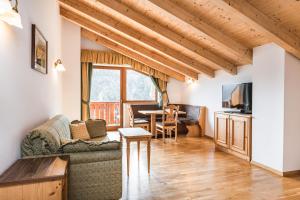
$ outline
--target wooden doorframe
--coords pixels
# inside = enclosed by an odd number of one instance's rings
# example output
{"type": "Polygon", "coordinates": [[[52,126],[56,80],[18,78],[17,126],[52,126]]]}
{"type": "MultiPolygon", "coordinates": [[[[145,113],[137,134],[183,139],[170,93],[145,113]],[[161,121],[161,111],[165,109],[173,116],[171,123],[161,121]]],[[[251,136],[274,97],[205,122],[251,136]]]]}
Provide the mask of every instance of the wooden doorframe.
{"type": "Polygon", "coordinates": [[[140,72],[132,68],[129,67],[105,66],[106,65],[100,66],[96,64],[93,64],[93,69],[100,69],[115,70],[119,70],[120,72],[120,126],[107,126],[107,130],[111,131],[116,130],[121,127],[123,127],[124,122],[123,124],[124,118],[123,120],[124,114],[123,116],[124,112],[123,108],[124,108],[123,104],[126,103],[157,103],[157,101],[158,95],[156,90],[155,94],[155,98],[154,102],[153,100],[146,101],[148,100],[138,101],[133,101],[127,100],[127,76],[127,70],[132,70],[148,76],[148,75],[142,72],[140,72]]]}

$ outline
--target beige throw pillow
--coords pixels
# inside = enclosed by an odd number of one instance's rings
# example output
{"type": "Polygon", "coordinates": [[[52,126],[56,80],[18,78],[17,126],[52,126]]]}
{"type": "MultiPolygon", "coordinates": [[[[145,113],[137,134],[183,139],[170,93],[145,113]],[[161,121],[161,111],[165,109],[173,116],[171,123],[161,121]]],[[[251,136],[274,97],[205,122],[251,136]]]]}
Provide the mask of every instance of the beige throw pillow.
{"type": "Polygon", "coordinates": [[[87,128],[85,123],[79,123],[77,124],[71,124],[70,127],[71,132],[72,136],[72,139],[79,139],[86,140],[90,139],[90,136],[89,136],[87,128]]]}

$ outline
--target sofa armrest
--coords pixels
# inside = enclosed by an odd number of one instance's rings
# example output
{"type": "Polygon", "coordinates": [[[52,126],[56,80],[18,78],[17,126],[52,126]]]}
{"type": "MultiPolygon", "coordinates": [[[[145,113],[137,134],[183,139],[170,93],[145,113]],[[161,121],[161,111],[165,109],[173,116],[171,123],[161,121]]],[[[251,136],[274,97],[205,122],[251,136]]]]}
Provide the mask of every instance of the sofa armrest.
{"type": "Polygon", "coordinates": [[[122,158],[122,150],[120,149],[116,150],[114,150],[98,151],[86,152],[72,153],[68,153],[66,154],[70,156],[70,164],[75,164],[88,163],[106,161],[117,160],[121,160],[122,158]]]}

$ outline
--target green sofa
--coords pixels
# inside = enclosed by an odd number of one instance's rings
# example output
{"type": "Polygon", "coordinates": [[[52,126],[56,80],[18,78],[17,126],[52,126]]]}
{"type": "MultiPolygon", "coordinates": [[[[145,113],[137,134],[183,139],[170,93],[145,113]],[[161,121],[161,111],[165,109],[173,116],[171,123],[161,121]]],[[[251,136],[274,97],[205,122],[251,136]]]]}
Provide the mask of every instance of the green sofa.
{"type": "Polygon", "coordinates": [[[71,140],[70,128],[69,127],[70,122],[64,115],[58,115],[40,126],[32,130],[24,139],[21,145],[21,151],[22,157],[27,157],[60,154],[66,154],[70,155],[70,162],[68,180],[68,195],[70,200],[100,200],[105,199],[110,200],[122,198],[122,149],[118,133],[108,133],[105,137],[95,138],[90,141],[71,140]],[[71,141],[66,144],[61,144],[67,141],[71,141]]]}

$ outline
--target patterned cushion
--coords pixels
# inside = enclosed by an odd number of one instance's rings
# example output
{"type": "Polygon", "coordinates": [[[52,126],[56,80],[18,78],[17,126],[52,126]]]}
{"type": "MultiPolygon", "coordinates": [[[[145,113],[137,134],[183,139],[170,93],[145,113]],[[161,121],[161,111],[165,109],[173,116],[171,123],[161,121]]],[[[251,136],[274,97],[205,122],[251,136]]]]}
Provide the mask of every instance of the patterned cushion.
{"type": "Polygon", "coordinates": [[[73,124],[84,123],[84,121],[78,120],[74,120],[70,123],[73,124]]]}
{"type": "Polygon", "coordinates": [[[86,140],[90,139],[90,137],[85,123],[79,123],[77,124],[71,124],[70,127],[71,132],[73,140],[74,139],[79,139],[86,140]]]}
{"type": "Polygon", "coordinates": [[[102,137],[102,136],[106,136],[107,132],[106,134],[106,121],[101,119],[90,119],[86,121],[86,124],[88,132],[91,138],[102,137]]]}

